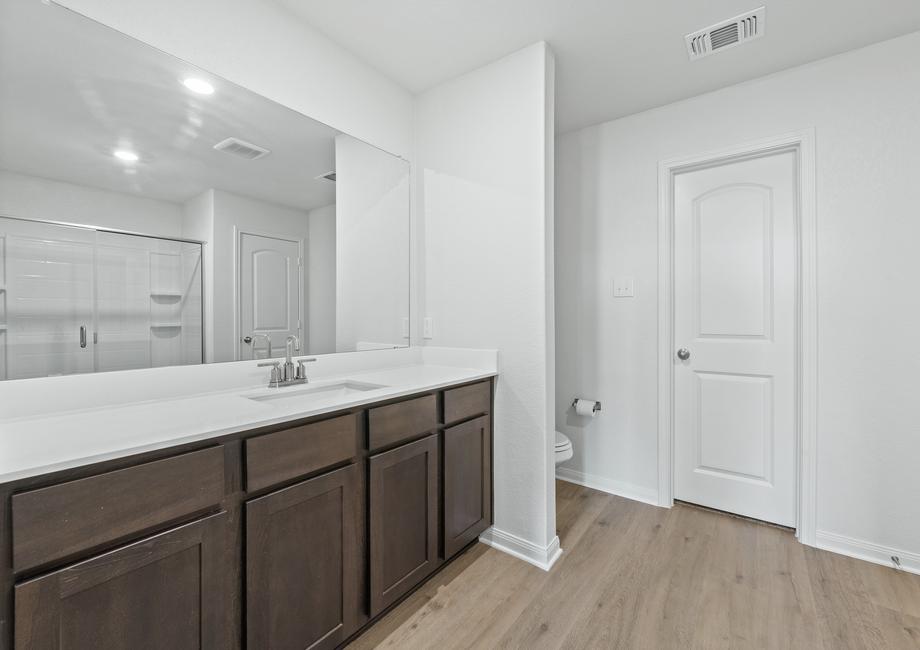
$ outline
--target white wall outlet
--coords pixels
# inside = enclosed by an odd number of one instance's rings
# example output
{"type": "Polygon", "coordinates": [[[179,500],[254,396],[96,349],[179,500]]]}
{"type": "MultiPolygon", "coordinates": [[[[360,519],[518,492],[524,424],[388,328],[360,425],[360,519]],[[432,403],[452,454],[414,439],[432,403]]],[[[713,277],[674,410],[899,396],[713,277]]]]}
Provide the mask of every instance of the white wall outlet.
{"type": "Polygon", "coordinates": [[[620,298],[621,297],[634,297],[635,293],[635,285],[633,277],[627,277],[618,277],[614,279],[614,297],[620,298]]]}
{"type": "Polygon", "coordinates": [[[404,317],[402,320],[402,338],[406,339],[410,338],[410,321],[408,317],[404,317]]]}
{"type": "Polygon", "coordinates": [[[423,337],[426,339],[433,339],[433,318],[429,317],[425,317],[423,320],[423,337]]]}

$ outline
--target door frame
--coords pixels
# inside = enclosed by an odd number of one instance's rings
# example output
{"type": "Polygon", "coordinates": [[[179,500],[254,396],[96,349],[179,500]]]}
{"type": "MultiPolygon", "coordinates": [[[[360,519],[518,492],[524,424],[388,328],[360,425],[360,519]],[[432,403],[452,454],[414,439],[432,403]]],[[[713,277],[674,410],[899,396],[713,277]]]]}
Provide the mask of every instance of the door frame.
{"type": "Polygon", "coordinates": [[[796,369],[796,535],[801,543],[815,546],[817,405],[817,260],[815,183],[815,129],[811,128],[702,153],[659,161],[658,255],[658,505],[670,508],[674,502],[675,469],[674,462],[674,265],[674,180],[677,175],[751,158],[757,158],[784,152],[796,153],[797,177],[796,236],[797,240],[795,365],[796,369]]]}
{"type": "Polygon", "coordinates": [[[297,237],[238,228],[233,226],[233,287],[232,291],[233,313],[234,361],[241,361],[241,291],[242,287],[241,276],[241,263],[240,259],[242,236],[249,235],[294,243],[298,244],[299,267],[298,272],[299,312],[298,317],[300,324],[298,336],[300,340],[302,354],[307,347],[308,343],[305,339],[304,333],[306,328],[305,319],[305,256],[305,239],[297,237]]]}

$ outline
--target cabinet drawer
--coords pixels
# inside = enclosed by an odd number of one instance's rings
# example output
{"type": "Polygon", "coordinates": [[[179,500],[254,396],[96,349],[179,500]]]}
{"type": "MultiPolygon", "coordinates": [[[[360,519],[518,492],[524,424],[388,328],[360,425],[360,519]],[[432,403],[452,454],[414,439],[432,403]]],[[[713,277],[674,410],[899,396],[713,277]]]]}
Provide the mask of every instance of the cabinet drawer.
{"type": "Polygon", "coordinates": [[[224,495],[224,452],[222,447],[212,447],[198,451],[14,495],[12,501],[13,565],[16,572],[54,561],[131,535],[203,510],[220,502],[224,495]]]}
{"type": "Polygon", "coordinates": [[[435,394],[369,410],[369,447],[372,451],[426,434],[435,431],[438,425],[437,418],[437,402],[435,394]]]}
{"type": "Polygon", "coordinates": [[[246,486],[248,491],[259,490],[354,458],[357,453],[357,415],[348,415],[313,423],[245,440],[246,468],[246,486]]]}
{"type": "Polygon", "coordinates": [[[491,404],[491,381],[486,381],[445,391],[444,396],[444,411],[445,423],[454,422],[468,418],[482,415],[490,412],[491,404]]]}

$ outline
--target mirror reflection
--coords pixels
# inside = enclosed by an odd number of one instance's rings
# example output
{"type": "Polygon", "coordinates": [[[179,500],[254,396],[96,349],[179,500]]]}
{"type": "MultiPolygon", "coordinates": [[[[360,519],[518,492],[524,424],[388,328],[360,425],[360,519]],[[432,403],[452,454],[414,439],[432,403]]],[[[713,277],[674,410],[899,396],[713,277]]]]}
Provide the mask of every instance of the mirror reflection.
{"type": "Polygon", "coordinates": [[[62,8],[33,0],[4,0],[0,18],[0,379],[14,379],[73,373],[284,356],[287,341],[296,355],[367,350],[409,345],[409,169],[406,161],[62,8]]]}

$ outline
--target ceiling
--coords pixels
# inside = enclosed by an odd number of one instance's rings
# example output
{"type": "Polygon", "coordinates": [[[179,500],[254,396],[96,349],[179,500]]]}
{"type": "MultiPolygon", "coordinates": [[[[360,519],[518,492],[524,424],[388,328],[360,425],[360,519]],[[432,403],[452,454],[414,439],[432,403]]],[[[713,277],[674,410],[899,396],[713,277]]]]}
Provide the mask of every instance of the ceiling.
{"type": "Polygon", "coordinates": [[[240,87],[196,69],[182,61],[60,7],[35,0],[1,0],[0,15],[0,169],[181,204],[210,188],[227,190],[253,198],[303,209],[332,204],[335,199],[335,184],[314,178],[333,169],[335,130],[240,87]],[[213,149],[214,144],[233,136],[271,150],[269,156],[248,161],[213,149]],[[190,75],[211,81],[216,90],[209,97],[192,93],[180,83],[190,75]],[[140,154],[140,161],[128,165],[111,156],[115,148],[128,148],[140,154]]]}
{"type": "Polygon", "coordinates": [[[556,56],[556,131],[564,132],[652,108],[920,29],[920,1],[911,0],[378,0],[275,0],[416,94],[539,40],[548,41],[556,56]],[[688,59],[682,36],[762,5],[767,5],[765,37],[691,63],[688,59]]]}

